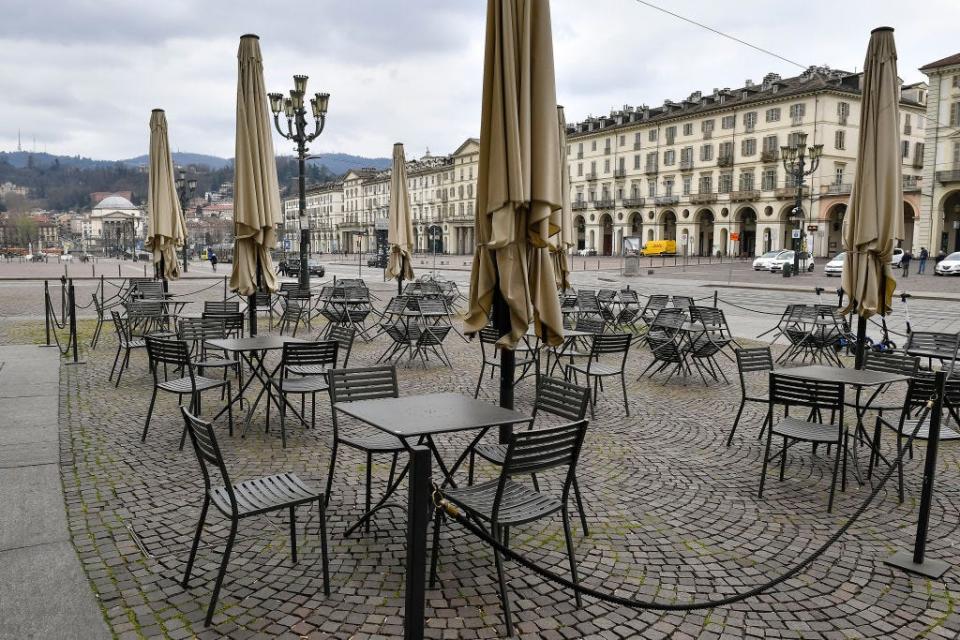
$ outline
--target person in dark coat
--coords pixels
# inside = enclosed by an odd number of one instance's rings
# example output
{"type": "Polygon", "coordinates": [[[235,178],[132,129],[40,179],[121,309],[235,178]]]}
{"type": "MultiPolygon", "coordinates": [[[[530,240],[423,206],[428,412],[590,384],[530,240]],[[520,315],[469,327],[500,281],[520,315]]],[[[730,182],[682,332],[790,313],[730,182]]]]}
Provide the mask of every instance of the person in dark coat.
{"type": "Polygon", "coordinates": [[[901,265],[902,277],[907,278],[909,274],[909,266],[913,256],[909,250],[905,250],[902,256],[901,265]]]}
{"type": "Polygon", "coordinates": [[[929,256],[929,253],[925,247],[921,247],[919,257],[918,274],[924,274],[925,272],[926,262],[929,256]]]}

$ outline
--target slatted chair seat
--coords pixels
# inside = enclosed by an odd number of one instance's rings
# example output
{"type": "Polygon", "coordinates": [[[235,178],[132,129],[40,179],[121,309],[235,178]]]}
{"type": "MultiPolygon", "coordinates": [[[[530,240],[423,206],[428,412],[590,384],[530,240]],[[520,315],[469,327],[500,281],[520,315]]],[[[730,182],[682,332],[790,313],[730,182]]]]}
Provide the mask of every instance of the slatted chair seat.
{"type": "MultiPolygon", "coordinates": [[[[894,431],[905,437],[909,437],[917,429],[915,439],[920,440],[925,440],[929,438],[929,419],[906,419],[902,424],[893,426],[894,431]],[[920,425],[919,429],[916,428],[919,423],[920,425]]],[[[960,439],[960,433],[954,429],[941,422],[940,431],[940,441],[956,440],[960,439]]]]}
{"type": "Polygon", "coordinates": [[[384,432],[373,431],[367,432],[359,432],[347,433],[340,435],[340,441],[354,448],[371,451],[384,452],[393,452],[399,449],[403,449],[404,445],[400,439],[384,432]]]}
{"type": "MultiPolygon", "coordinates": [[[[238,509],[237,515],[241,518],[253,516],[283,508],[317,501],[321,495],[319,491],[306,484],[293,471],[281,474],[268,476],[241,482],[232,486],[238,509]]],[[[211,501],[224,515],[231,515],[231,504],[228,491],[224,485],[211,489],[211,501]]]]}
{"type": "MultiPolygon", "coordinates": [[[[567,366],[568,371],[586,374],[588,373],[592,376],[598,376],[602,377],[620,375],[621,371],[621,367],[599,362],[593,362],[591,365],[575,363],[567,366]]],[[[586,353],[585,356],[590,356],[590,353],[586,353]]]]}
{"type": "Polygon", "coordinates": [[[507,445],[503,444],[493,444],[481,443],[474,447],[475,454],[492,463],[502,465],[505,459],[507,449],[507,445]]]}
{"type": "Polygon", "coordinates": [[[318,376],[325,375],[329,367],[325,365],[300,365],[296,366],[289,366],[286,371],[291,374],[303,376],[318,376]]]}
{"type": "Polygon", "coordinates": [[[324,375],[309,375],[308,376],[293,378],[285,378],[278,383],[281,391],[285,393],[313,393],[327,390],[328,386],[324,375]]]}
{"type": "MultiPolygon", "coordinates": [[[[504,483],[503,492],[497,515],[498,524],[505,526],[512,526],[534,521],[559,511],[562,507],[562,502],[555,496],[542,494],[532,488],[508,479],[504,483]]],[[[500,482],[498,478],[485,482],[460,488],[444,490],[444,495],[453,502],[473,512],[483,520],[490,521],[500,482]]]]}
{"type": "MultiPolygon", "coordinates": [[[[160,382],[156,385],[161,389],[169,392],[181,394],[188,394],[192,393],[194,388],[197,392],[223,386],[224,381],[196,375],[194,377],[195,387],[191,383],[191,379],[188,377],[176,378],[160,382]]],[[[198,365],[194,364],[195,368],[198,365]]]]}
{"type": "Polygon", "coordinates": [[[809,442],[821,442],[828,443],[837,441],[837,426],[835,425],[811,422],[791,416],[786,416],[774,424],[773,431],[773,436],[784,436],[794,439],[799,439],[809,442]]]}

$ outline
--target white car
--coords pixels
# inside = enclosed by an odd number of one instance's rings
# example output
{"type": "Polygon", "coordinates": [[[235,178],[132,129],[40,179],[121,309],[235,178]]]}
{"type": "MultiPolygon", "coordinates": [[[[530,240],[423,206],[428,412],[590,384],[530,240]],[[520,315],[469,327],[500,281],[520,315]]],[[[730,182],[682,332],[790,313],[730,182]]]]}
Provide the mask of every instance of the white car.
{"type": "Polygon", "coordinates": [[[842,274],[843,266],[845,259],[845,252],[842,252],[833,257],[824,267],[824,274],[827,276],[839,276],[842,274]]]}
{"type": "Polygon", "coordinates": [[[756,258],[753,262],[753,269],[757,271],[762,270],[770,271],[770,264],[772,260],[785,251],[783,250],[772,250],[774,251],[769,251],[756,258]]]}
{"type": "Polygon", "coordinates": [[[938,276],[947,275],[960,275],[960,252],[955,252],[950,254],[936,264],[934,274],[938,276]]]}
{"type": "Polygon", "coordinates": [[[894,248],[890,263],[892,268],[897,268],[901,267],[901,262],[905,251],[901,248],[894,248]]]}
{"type": "MultiPolygon", "coordinates": [[[[771,272],[782,272],[784,264],[790,264],[792,268],[794,260],[794,251],[789,250],[781,252],[778,256],[770,260],[770,266],[769,268],[771,272]]],[[[805,262],[807,272],[814,272],[814,258],[804,251],[800,257],[801,265],[805,262]]]]}

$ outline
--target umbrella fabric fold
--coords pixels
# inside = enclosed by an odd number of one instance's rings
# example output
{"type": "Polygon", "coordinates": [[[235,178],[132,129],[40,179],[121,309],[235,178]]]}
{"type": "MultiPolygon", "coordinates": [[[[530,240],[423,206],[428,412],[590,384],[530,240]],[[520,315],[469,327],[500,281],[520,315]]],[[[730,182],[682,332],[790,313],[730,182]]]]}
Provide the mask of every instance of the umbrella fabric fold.
{"type": "Polygon", "coordinates": [[[850,300],[843,313],[852,311],[864,318],[889,312],[896,283],[891,272],[890,261],[896,241],[903,239],[903,203],[899,127],[899,85],[893,29],[882,28],[873,30],[865,59],[856,170],[843,228],[843,239],[847,254],[842,273],[842,288],[850,300]]]}
{"type": "Polygon", "coordinates": [[[563,331],[551,248],[556,248],[551,238],[560,231],[562,202],[561,163],[549,3],[539,0],[490,0],[488,4],[484,69],[476,227],[477,246],[471,276],[470,305],[465,322],[465,331],[475,334],[488,323],[497,287],[509,309],[510,329],[498,343],[512,350],[533,323],[537,335],[549,346],[561,343],[563,331]]]}
{"type": "Polygon", "coordinates": [[[161,276],[165,279],[178,279],[180,275],[180,268],[175,249],[183,246],[187,235],[184,217],[175,185],[174,168],[170,151],[167,121],[163,110],[156,109],[151,113],[148,176],[148,231],[145,248],[153,254],[153,263],[162,263],[164,272],[161,276]]]}
{"type": "Polygon", "coordinates": [[[567,151],[566,124],[563,106],[557,105],[557,112],[559,132],[561,185],[561,195],[560,228],[559,239],[553,252],[555,273],[558,288],[562,290],[570,288],[569,277],[569,251],[573,244],[573,231],[572,212],[570,198],[569,173],[567,167],[567,151]]]}
{"type": "Polygon", "coordinates": [[[275,291],[278,287],[270,253],[276,242],[276,225],[282,221],[281,208],[269,110],[263,75],[263,68],[258,36],[247,35],[241,38],[238,54],[237,116],[235,150],[234,225],[235,241],[233,266],[230,282],[230,287],[246,297],[257,291],[258,273],[261,279],[261,290],[275,291]]]}
{"type": "Polygon", "coordinates": [[[408,191],[404,149],[402,143],[396,143],[393,148],[392,168],[390,184],[390,193],[388,239],[390,254],[384,276],[389,279],[401,278],[409,281],[414,279],[411,259],[413,240],[413,231],[410,210],[410,200],[408,191]]]}

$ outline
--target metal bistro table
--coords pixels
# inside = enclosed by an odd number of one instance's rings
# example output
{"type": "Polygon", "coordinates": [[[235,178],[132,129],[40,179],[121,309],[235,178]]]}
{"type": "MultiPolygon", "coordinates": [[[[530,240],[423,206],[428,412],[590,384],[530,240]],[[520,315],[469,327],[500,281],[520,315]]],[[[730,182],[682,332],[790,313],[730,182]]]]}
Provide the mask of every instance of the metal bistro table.
{"type": "MultiPolygon", "coordinates": [[[[433,454],[444,476],[442,486],[449,484],[456,486],[453,476],[466,458],[469,452],[492,426],[513,425],[530,422],[530,416],[457,393],[433,393],[420,395],[336,403],[334,409],[400,439],[409,452],[416,444],[425,444],[433,454]],[[479,430],[478,434],[450,468],[445,465],[435,444],[434,435],[461,432],[479,430]]],[[[409,470],[408,462],[378,503],[344,533],[348,536],[385,505],[409,470]]]]}
{"type": "MultiPolygon", "coordinates": [[[[794,368],[780,368],[775,370],[776,373],[814,381],[840,383],[857,389],[856,400],[854,406],[857,418],[854,438],[861,435],[873,449],[875,445],[863,425],[863,417],[873,401],[884,387],[892,383],[908,381],[911,377],[901,374],[861,369],[833,367],[821,365],[808,365],[794,368]],[[860,389],[875,388],[866,401],[861,407],[860,400],[860,389]]],[[[858,483],[863,484],[860,474],[857,447],[853,447],[854,470],[858,483]]]]}
{"type": "MultiPolygon", "coordinates": [[[[263,335],[243,338],[211,339],[206,341],[207,345],[212,348],[238,354],[249,367],[253,374],[246,381],[234,398],[234,403],[239,400],[255,378],[261,382],[261,388],[252,404],[248,402],[248,408],[241,431],[241,437],[245,436],[255,410],[265,391],[279,407],[281,402],[285,403],[287,409],[291,410],[298,420],[307,427],[310,427],[293,405],[287,401],[283,394],[273,394],[273,376],[280,365],[279,364],[271,371],[266,368],[265,359],[267,352],[283,349],[284,343],[303,343],[308,341],[288,336],[263,335]]],[[[212,419],[215,420],[228,409],[229,405],[223,409],[212,419]]]]}

